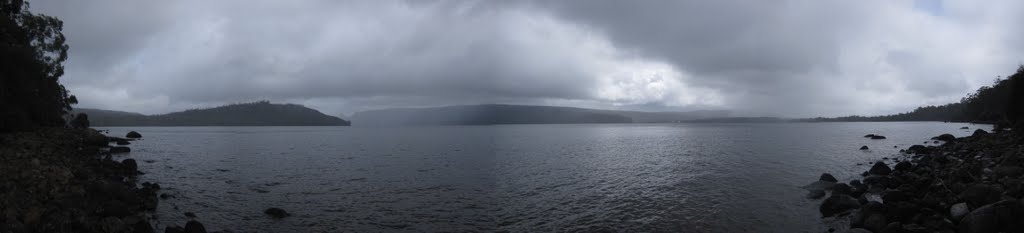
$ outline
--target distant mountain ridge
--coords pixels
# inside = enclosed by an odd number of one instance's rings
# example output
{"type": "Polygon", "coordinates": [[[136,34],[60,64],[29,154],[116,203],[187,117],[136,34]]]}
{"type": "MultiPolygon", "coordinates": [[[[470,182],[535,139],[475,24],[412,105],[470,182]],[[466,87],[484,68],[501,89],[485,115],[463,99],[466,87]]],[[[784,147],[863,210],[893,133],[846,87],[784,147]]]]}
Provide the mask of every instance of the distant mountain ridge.
{"type": "Polygon", "coordinates": [[[696,119],[728,116],[728,111],[661,112],[621,111],[592,109],[568,107],[542,106],[495,104],[486,104],[482,105],[464,105],[426,108],[402,108],[377,110],[358,112],[351,117],[356,126],[392,126],[415,125],[485,125],[508,124],[562,124],[585,123],[658,123],[679,122],[696,119]]]}
{"type": "Polygon", "coordinates": [[[298,104],[274,104],[267,101],[261,101],[250,103],[234,104],[211,108],[189,110],[157,115],[147,115],[136,113],[106,110],[82,108],[75,108],[71,114],[86,113],[92,126],[349,126],[350,122],[337,117],[326,115],[316,110],[298,104]]]}

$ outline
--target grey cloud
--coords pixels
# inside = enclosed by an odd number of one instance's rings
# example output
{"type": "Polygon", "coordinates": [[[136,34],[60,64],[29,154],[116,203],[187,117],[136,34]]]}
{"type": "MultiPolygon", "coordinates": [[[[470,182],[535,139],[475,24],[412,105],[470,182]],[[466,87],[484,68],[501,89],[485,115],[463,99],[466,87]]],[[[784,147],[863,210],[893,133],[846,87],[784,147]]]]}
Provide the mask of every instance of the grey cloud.
{"type": "Polygon", "coordinates": [[[803,116],[888,113],[921,105],[953,101],[1019,62],[1024,49],[1011,38],[1024,32],[1008,22],[1020,18],[1009,12],[1022,7],[1013,1],[983,7],[957,1],[944,1],[940,14],[918,11],[912,2],[876,1],[473,1],[135,1],[105,0],[97,1],[39,1],[32,4],[34,10],[61,17],[72,49],[64,81],[86,106],[153,113],[260,99],[306,103],[334,113],[380,108],[484,103],[488,102],[568,105],[585,107],[658,110],[733,109],[753,115],[803,116]],[[1006,51],[990,56],[947,56],[954,53],[983,54],[990,51],[1006,51]],[[967,41],[981,41],[982,45],[960,45],[967,41]]]}

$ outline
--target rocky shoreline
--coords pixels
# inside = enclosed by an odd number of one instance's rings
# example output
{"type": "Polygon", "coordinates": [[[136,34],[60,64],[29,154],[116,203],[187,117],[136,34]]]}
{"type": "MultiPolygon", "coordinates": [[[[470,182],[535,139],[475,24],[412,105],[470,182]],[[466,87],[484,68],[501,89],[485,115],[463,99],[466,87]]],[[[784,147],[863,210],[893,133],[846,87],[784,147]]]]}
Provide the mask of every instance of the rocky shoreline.
{"type": "MultiPolygon", "coordinates": [[[[153,222],[159,221],[153,213],[158,204],[159,185],[151,183],[138,184],[136,177],[141,173],[134,159],[118,160],[111,154],[130,151],[126,146],[134,135],[128,135],[129,139],[108,137],[93,129],[48,128],[34,131],[0,135],[0,209],[0,232],[131,232],[144,233],[155,232],[153,222]]],[[[207,232],[200,222],[191,221],[184,227],[168,227],[164,232],[187,232],[192,233],[207,232]]]]}
{"type": "Polygon", "coordinates": [[[993,232],[1024,232],[1024,184],[1024,149],[1020,135],[1009,131],[990,133],[979,129],[971,136],[958,138],[945,134],[932,139],[947,142],[936,146],[915,145],[901,151],[901,155],[894,159],[875,162],[869,171],[864,172],[863,179],[841,183],[829,174],[823,174],[818,181],[804,187],[810,191],[808,198],[821,198],[826,196],[825,191],[830,191],[829,195],[821,204],[819,209],[824,217],[833,217],[849,221],[850,228],[845,232],[882,232],[886,233],[907,232],[953,232],[970,233],[993,232]]]}

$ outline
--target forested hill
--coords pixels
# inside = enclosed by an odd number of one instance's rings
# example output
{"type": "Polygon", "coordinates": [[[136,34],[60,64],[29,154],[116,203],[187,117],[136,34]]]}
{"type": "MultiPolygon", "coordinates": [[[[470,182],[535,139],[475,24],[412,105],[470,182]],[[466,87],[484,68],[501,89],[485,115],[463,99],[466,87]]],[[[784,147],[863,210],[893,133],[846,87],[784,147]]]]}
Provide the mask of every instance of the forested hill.
{"type": "Polygon", "coordinates": [[[937,106],[920,107],[910,112],[891,115],[866,117],[862,116],[853,116],[833,118],[822,118],[804,119],[808,121],[946,121],[992,123],[1009,126],[1024,119],[1024,79],[1024,66],[1020,66],[1015,73],[1005,78],[996,79],[993,85],[981,87],[977,91],[962,98],[960,102],[937,106]]]}
{"type": "Polygon", "coordinates": [[[135,113],[93,109],[74,109],[73,113],[87,113],[92,126],[325,126],[329,125],[348,126],[351,122],[332,116],[326,115],[316,110],[294,104],[273,104],[265,101],[251,103],[235,104],[211,108],[190,110],[159,115],[146,115],[135,113]]]}

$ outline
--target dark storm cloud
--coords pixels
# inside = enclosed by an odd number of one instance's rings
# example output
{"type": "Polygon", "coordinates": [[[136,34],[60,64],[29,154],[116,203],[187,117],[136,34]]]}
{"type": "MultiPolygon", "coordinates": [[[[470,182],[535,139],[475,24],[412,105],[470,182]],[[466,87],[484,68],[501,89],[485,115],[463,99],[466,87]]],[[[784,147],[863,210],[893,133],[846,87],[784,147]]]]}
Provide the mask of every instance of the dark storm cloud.
{"type": "Polygon", "coordinates": [[[949,102],[1011,69],[1023,50],[1009,38],[1024,30],[1011,29],[1018,2],[977,6],[969,2],[947,1],[922,9],[921,4],[910,1],[363,1],[102,1],[33,1],[33,10],[61,17],[72,49],[64,82],[85,106],[154,113],[260,99],[304,103],[333,114],[378,108],[484,103],[492,102],[654,110],[733,109],[746,114],[794,116],[888,113],[910,109],[918,105],[949,102]]]}

